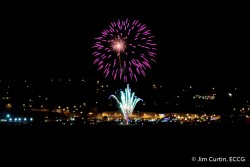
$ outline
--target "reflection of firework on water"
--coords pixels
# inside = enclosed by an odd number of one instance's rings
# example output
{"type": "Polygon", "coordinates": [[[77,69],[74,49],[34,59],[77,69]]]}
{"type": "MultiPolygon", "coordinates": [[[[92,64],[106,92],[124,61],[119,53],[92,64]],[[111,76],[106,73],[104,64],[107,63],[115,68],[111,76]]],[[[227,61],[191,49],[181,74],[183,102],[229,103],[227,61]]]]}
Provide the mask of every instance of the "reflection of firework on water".
{"type": "Polygon", "coordinates": [[[111,95],[109,98],[113,98],[117,101],[119,109],[120,109],[123,114],[126,121],[128,124],[128,118],[133,112],[136,105],[139,101],[142,101],[142,99],[136,97],[134,91],[132,94],[130,87],[129,89],[129,84],[127,84],[127,89],[126,87],[124,91],[120,91],[120,96],[111,95]]]}
{"type": "Polygon", "coordinates": [[[98,66],[98,70],[102,71],[105,77],[111,76],[115,81],[118,77],[121,81],[128,82],[128,80],[133,80],[137,81],[137,76],[139,75],[146,76],[146,69],[151,68],[150,62],[156,62],[155,58],[156,56],[156,45],[153,41],[154,36],[151,35],[151,31],[148,29],[146,25],[141,23],[137,20],[130,22],[126,19],[127,20],[119,20],[116,22],[111,22],[109,28],[102,31],[100,36],[96,38],[95,37],[96,41],[93,47],[96,50],[93,52],[94,58],[93,64],[98,66]]]}

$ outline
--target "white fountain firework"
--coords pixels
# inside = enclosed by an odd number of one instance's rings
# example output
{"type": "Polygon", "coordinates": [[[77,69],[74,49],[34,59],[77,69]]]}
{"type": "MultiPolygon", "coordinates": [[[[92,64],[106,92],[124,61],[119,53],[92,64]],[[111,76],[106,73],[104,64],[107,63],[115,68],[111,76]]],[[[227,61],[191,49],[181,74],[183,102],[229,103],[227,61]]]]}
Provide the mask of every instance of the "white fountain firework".
{"type": "Polygon", "coordinates": [[[144,101],[141,99],[136,97],[134,91],[132,94],[130,87],[129,89],[129,84],[127,84],[127,89],[126,87],[124,91],[120,91],[120,98],[115,96],[116,95],[111,95],[108,99],[113,98],[117,101],[119,109],[120,109],[123,114],[124,117],[126,121],[127,124],[128,122],[129,116],[131,116],[133,112],[136,105],[139,101],[144,101]]]}

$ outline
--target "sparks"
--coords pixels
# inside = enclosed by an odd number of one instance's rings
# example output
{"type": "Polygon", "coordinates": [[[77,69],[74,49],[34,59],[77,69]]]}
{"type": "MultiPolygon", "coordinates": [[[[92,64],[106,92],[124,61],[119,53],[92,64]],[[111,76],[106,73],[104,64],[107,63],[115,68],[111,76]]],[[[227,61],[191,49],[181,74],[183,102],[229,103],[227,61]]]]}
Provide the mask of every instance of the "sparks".
{"type": "Polygon", "coordinates": [[[140,101],[144,101],[141,99],[136,97],[134,91],[132,94],[130,87],[129,89],[129,84],[127,84],[127,89],[126,87],[124,91],[120,91],[120,96],[118,97],[114,95],[111,95],[109,98],[109,99],[114,98],[116,101],[120,110],[122,113],[127,124],[128,124],[129,115],[130,116],[131,116],[137,103],[140,101]]]}
{"type": "Polygon", "coordinates": [[[92,48],[94,49],[93,54],[94,58],[93,63],[97,68],[100,71],[107,77],[111,77],[115,80],[119,79],[124,82],[128,82],[133,80],[136,81],[140,78],[138,76],[145,77],[147,73],[147,69],[153,69],[151,64],[156,62],[157,49],[157,45],[154,41],[154,36],[152,36],[151,31],[145,24],[141,23],[137,20],[130,22],[128,18],[124,20],[119,20],[108,25],[108,28],[102,31],[100,37],[94,38],[96,41],[92,48]],[[104,72],[107,68],[110,73],[104,72]],[[112,65],[105,66],[110,63],[112,65]],[[119,74],[119,77],[116,76],[119,74]]]}

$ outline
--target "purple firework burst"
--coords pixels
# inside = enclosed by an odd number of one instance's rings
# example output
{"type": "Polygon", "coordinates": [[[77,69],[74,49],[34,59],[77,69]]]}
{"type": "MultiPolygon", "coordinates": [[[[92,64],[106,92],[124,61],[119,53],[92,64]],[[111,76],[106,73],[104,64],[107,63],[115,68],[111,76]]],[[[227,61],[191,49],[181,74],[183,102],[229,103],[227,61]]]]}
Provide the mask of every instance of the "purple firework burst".
{"type": "Polygon", "coordinates": [[[119,18],[117,22],[111,22],[110,26],[106,29],[101,32],[101,36],[95,38],[96,41],[93,47],[95,49],[93,53],[94,57],[93,65],[97,65],[98,71],[102,71],[105,77],[111,76],[115,81],[118,77],[121,81],[128,82],[128,80],[133,80],[137,81],[138,76],[146,76],[146,70],[151,68],[151,62],[156,62],[155,58],[157,49],[156,46],[157,44],[153,42],[154,36],[151,35],[151,30],[147,28],[145,24],[140,23],[139,20],[134,20],[133,22],[129,22],[128,19],[124,20],[119,20],[119,18]]]}

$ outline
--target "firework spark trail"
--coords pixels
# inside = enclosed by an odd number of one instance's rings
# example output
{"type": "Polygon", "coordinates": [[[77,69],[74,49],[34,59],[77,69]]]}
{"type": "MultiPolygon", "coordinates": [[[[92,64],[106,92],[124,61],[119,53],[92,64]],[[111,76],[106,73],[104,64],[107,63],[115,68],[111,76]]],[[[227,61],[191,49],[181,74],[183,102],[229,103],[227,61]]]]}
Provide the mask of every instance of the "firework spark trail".
{"type": "Polygon", "coordinates": [[[126,87],[124,91],[120,91],[120,96],[111,95],[109,98],[109,99],[114,98],[118,104],[118,106],[124,117],[126,121],[127,123],[128,121],[128,117],[131,116],[137,103],[140,101],[144,101],[141,99],[136,97],[134,91],[132,94],[130,87],[129,89],[129,84],[127,84],[127,89],[126,87]]]}
{"type": "Polygon", "coordinates": [[[115,81],[118,77],[122,82],[128,82],[129,80],[133,80],[137,81],[139,76],[146,77],[146,70],[151,68],[151,63],[156,63],[156,57],[157,45],[154,41],[154,36],[151,35],[151,31],[146,25],[141,23],[137,20],[130,22],[128,18],[124,20],[119,20],[115,22],[111,22],[107,29],[106,29],[101,32],[101,36],[94,38],[96,41],[93,46],[94,50],[93,54],[94,58],[93,65],[97,66],[98,71],[102,70],[105,77],[111,76],[115,81]]]}

